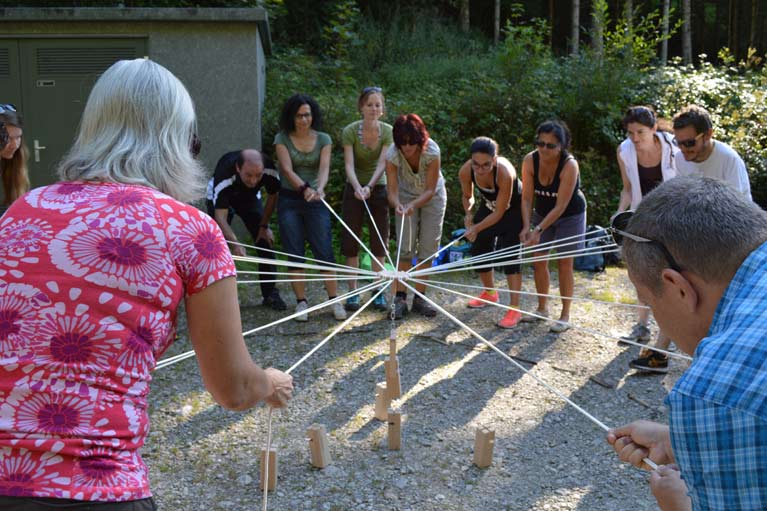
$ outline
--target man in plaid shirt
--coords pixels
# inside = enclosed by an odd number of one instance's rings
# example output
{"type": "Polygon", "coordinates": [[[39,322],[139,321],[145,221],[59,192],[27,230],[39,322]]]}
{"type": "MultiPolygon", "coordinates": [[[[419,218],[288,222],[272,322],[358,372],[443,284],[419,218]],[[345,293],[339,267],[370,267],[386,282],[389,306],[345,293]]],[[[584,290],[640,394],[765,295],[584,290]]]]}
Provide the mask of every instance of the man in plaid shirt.
{"type": "Polygon", "coordinates": [[[641,420],[611,431],[607,437],[623,461],[648,468],[642,461],[646,457],[663,466],[650,475],[651,488],[662,510],[748,510],[767,509],[767,242],[767,213],[725,184],[706,178],[682,177],[664,183],[644,199],[625,230],[623,250],[632,282],[636,285],[640,300],[650,305],[659,324],[683,351],[695,357],[665,400],[669,408],[669,426],[641,420]]]}

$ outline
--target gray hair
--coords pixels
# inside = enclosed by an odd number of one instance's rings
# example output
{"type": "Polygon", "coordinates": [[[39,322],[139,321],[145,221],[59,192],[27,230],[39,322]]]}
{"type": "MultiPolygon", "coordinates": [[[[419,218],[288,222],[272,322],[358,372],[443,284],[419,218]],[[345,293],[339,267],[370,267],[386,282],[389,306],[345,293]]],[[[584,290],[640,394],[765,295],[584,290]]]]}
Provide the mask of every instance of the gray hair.
{"type": "MultiPolygon", "coordinates": [[[[714,179],[698,177],[678,177],[663,183],[644,197],[625,230],[629,233],[662,243],[684,271],[689,271],[712,283],[728,283],[750,253],[767,240],[767,213],[729,185],[714,179]]],[[[624,238],[623,253],[633,277],[656,294],[661,290],[661,271],[670,266],[661,249],[656,244],[639,242],[624,238]]]]}
{"type": "Polygon", "coordinates": [[[150,186],[182,202],[190,202],[204,196],[206,176],[203,167],[192,155],[190,149],[196,122],[193,103],[185,87],[172,73],[160,65],[147,59],[119,60],[100,76],[90,94],[82,116],[78,135],[72,148],[59,165],[58,173],[61,180],[78,180],[103,181],[150,186]]]}

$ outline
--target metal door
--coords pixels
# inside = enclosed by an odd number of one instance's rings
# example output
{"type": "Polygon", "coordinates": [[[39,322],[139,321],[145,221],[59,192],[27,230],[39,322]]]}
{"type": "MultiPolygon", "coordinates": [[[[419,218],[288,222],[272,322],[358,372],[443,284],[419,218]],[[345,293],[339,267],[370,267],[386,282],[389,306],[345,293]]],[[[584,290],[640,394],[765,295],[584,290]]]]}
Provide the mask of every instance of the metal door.
{"type": "Polygon", "coordinates": [[[62,156],[69,150],[76,135],[81,115],[91,89],[99,75],[118,60],[138,58],[146,55],[146,38],[73,38],[69,39],[18,39],[19,80],[21,91],[21,110],[24,120],[24,139],[30,151],[29,168],[32,187],[48,184],[56,181],[55,169],[62,156]]]}

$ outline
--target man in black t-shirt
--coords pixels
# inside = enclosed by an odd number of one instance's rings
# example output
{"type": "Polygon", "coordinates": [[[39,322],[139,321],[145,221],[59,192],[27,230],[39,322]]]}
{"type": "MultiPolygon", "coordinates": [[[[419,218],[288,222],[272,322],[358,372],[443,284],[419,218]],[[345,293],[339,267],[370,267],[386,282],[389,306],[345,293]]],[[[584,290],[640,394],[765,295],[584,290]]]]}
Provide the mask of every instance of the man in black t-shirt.
{"type": "MultiPolygon", "coordinates": [[[[208,183],[207,204],[208,213],[216,220],[226,240],[237,243],[238,240],[230,224],[235,213],[241,218],[253,238],[256,247],[269,249],[273,248],[273,234],[268,225],[277,202],[277,196],[280,186],[279,176],[271,161],[266,161],[256,149],[245,149],[226,153],[220,158],[215,168],[214,175],[208,183]],[[260,192],[263,187],[268,195],[265,207],[261,201],[260,192]]],[[[264,304],[276,310],[286,310],[286,305],[280,296],[275,284],[270,282],[262,282],[260,286],[264,304]]],[[[230,244],[233,255],[246,256],[246,251],[242,245],[230,244]]],[[[276,266],[269,264],[259,264],[259,272],[274,272],[276,266]]],[[[258,257],[274,259],[274,253],[257,249],[258,257]]],[[[264,276],[266,280],[276,280],[274,273],[268,273],[264,276]]]]}

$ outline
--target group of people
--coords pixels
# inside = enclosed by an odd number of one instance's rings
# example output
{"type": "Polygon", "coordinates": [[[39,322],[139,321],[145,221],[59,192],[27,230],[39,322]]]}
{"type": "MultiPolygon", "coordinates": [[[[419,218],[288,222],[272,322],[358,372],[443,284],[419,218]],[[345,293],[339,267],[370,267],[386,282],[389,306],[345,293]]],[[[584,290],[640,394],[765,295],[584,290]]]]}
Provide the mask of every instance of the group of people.
{"type": "MultiPolygon", "coordinates": [[[[21,120],[12,105],[0,105],[0,159],[7,209],[0,223],[0,354],[3,360],[0,376],[0,508],[12,511],[63,508],[119,511],[156,509],[139,449],[148,434],[147,395],[155,363],[174,340],[179,303],[184,299],[189,334],[205,385],[217,403],[241,411],[262,402],[282,408],[292,396],[292,377],[274,368],[263,369],[252,360],[243,339],[233,257],[246,254],[228,223],[234,213],[243,218],[263,259],[275,257],[270,220],[276,207],[282,250],[301,262],[307,241],[317,262],[333,263],[330,212],[323,202],[330,171],[331,139],[321,131],[320,107],[309,96],[295,95],[286,102],[275,141],[276,163],[251,148],[224,154],[210,182],[196,155],[200,149],[192,100],[180,80],[148,58],[117,62],[100,76],[89,96],[74,145],[59,165],[60,182],[25,193],[27,186],[21,120]],[[207,182],[208,215],[188,204],[204,196],[207,182]],[[258,193],[268,194],[265,206],[258,193]]],[[[767,459],[765,317],[767,215],[748,198],[748,179],[730,187],[743,172],[726,144],[713,140],[710,119],[703,109],[689,107],[674,118],[674,138],[662,133],[651,110],[635,106],[626,118],[629,141],[618,150],[624,186],[619,209],[637,209],[625,232],[624,253],[639,299],[652,309],[663,333],[696,358],[669,395],[670,427],[642,421],[613,430],[607,437],[622,459],[640,466],[645,458],[670,465],[654,472],[650,484],[663,509],[760,509],[767,506],[767,459]],[[718,178],[674,178],[689,172],[718,178]]],[[[342,132],[347,182],[342,209],[344,221],[358,236],[366,220],[382,237],[371,236],[374,264],[382,269],[389,234],[390,208],[394,209],[402,272],[425,262],[438,250],[447,198],[439,148],[417,114],[401,115],[391,127],[381,121],[385,100],[380,88],[363,89],[357,105],[363,117],[342,132]]],[[[520,177],[491,138],[475,138],[459,171],[467,233],[474,256],[521,244],[543,256],[551,246],[570,256],[582,248],[587,214],[577,162],[568,151],[571,135],[562,121],[546,121],[536,129],[535,148],[523,158],[520,177]]],[[[572,256],[557,260],[563,308],[555,331],[567,328],[573,287],[572,256]]],[[[406,286],[398,281],[392,302],[399,318],[412,311],[431,317],[436,311],[417,293],[409,307],[406,286]]],[[[542,260],[533,267],[539,304],[534,318],[547,318],[548,265],[542,260]]],[[[475,308],[499,300],[490,270],[479,274],[485,290],[467,305],[475,308]]],[[[520,263],[510,256],[498,260],[513,292],[521,288],[520,263]]],[[[345,233],[341,250],[349,266],[359,265],[358,243],[345,233]]],[[[273,283],[263,282],[264,303],[277,309],[287,308],[273,283]]],[[[292,280],[299,320],[307,320],[304,282],[292,280]]],[[[332,311],[339,320],[360,304],[352,298],[332,311]]],[[[512,310],[498,322],[511,328],[523,318],[512,310]]],[[[332,271],[324,282],[330,298],[338,293],[332,271]]],[[[259,267],[266,276],[274,264],[259,267]]]]}

